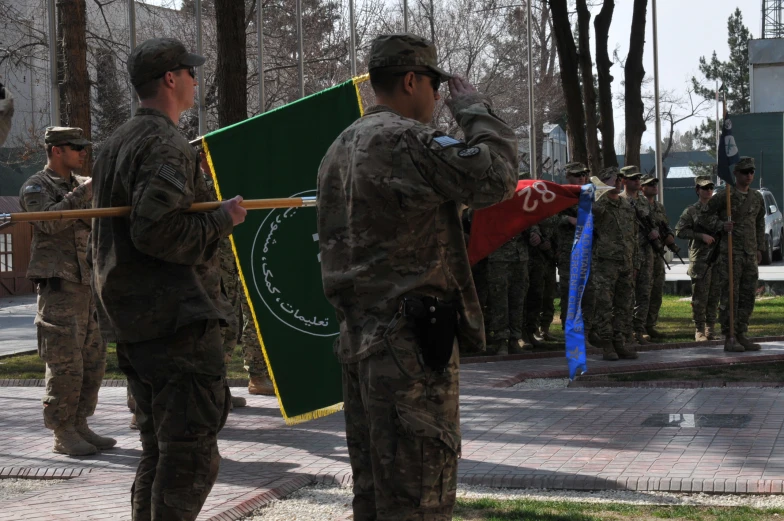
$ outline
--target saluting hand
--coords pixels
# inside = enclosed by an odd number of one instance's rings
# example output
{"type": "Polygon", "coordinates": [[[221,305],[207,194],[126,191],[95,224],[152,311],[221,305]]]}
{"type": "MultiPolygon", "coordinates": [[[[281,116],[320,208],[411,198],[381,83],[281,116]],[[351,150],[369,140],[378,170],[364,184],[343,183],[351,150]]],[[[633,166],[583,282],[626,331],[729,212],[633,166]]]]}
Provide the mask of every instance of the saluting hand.
{"type": "Polygon", "coordinates": [[[455,98],[472,93],[477,92],[477,89],[470,83],[466,80],[459,76],[454,76],[448,80],[448,84],[451,98],[455,98]]]}

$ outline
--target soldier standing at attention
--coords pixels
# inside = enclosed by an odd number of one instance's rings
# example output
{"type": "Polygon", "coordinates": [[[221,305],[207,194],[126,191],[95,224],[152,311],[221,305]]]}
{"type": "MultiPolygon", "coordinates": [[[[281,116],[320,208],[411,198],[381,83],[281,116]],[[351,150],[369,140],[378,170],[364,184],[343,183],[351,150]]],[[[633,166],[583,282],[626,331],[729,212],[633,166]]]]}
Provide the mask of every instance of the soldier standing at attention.
{"type": "Polygon", "coordinates": [[[323,160],[318,175],[318,225],[323,283],[326,297],[335,308],[341,331],[334,348],[342,365],[346,432],[354,485],[354,520],[401,519],[450,520],[456,496],[457,460],[460,451],[458,346],[484,347],[483,320],[471,273],[460,216],[461,205],[479,209],[512,197],[517,183],[517,140],[512,130],[491,111],[490,102],[466,81],[438,69],[435,45],[411,34],[381,35],[372,42],[368,68],[377,103],[335,140],[323,160]],[[429,126],[442,82],[449,80],[450,99],[446,102],[465,135],[465,142],[451,137],[429,126]]]}
{"type": "Polygon", "coordinates": [[[94,269],[93,285],[97,299],[100,328],[106,339],[117,343],[118,364],[127,377],[136,403],[136,417],[142,443],[142,453],[132,491],[133,520],[195,520],[217,477],[220,459],[216,435],[225,422],[230,402],[226,381],[220,322],[225,320],[218,260],[219,245],[246,216],[239,196],[223,202],[217,210],[188,214],[191,203],[209,200],[208,189],[199,168],[198,154],[176,127],[182,112],[194,105],[195,67],[204,64],[205,58],[187,52],[183,44],[175,39],[152,39],[139,44],[128,57],[128,71],[141,105],[132,119],[116,130],[103,146],[94,168],[95,207],[132,206],[131,216],[94,219],[92,238],[94,269]]]}
{"type": "MultiPolygon", "coordinates": [[[[650,339],[660,339],[665,336],[655,329],[658,320],[661,307],[666,271],[664,260],[661,255],[653,255],[653,262],[651,291],[647,316],[645,324],[645,330],[650,339]]],[[[644,175],[641,181],[641,191],[650,204],[653,222],[668,232],[663,239],[664,244],[670,248],[674,248],[675,237],[670,228],[665,207],[656,200],[659,189],[659,179],[651,175],[644,175]]]]}
{"type": "MultiPolygon", "coordinates": [[[[571,255],[577,220],[577,204],[559,213],[557,228],[557,238],[558,254],[557,258],[559,283],[561,325],[564,330],[568,308],[571,255]]],[[[565,185],[583,185],[587,183],[590,171],[583,163],[573,162],[565,165],[565,185]]]]}
{"type": "Polygon", "coordinates": [[[635,263],[636,274],[634,288],[634,308],[632,324],[633,328],[626,332],[627,343],[632,347],[641,344],[648,344],[650,338],[645,330],[645,322],[647,318],[651,292],[654,252],[650,241],[659,239],[658,230],[644,231],[639,221],[650,218],[652,210],[647,198],[640,192],[641,179],[642,175],[638,166],[624,166],[620,171],[624,181],[625,189],[621,194],[631,205],[635,210],[638,223],[638,257],[635,263]]]}
{"type": "MultiPolygon", "coordinates": [[[[91,264],[87,257],[88,237],[91,230],[90,220],[33,221],[33,236],[27,277],[36,283],[38,298],[36,319],[39,355],[46,364],[46,393],[43,399],[44,426],[54,431],[54,452],[77,456],[93,454],[99,449],[109,449],[117,443],[114,439],[96,435],[87,424],[87,417],[94,414],[105,369],[106,346],[101,337],[95,317],[95,304],[90,286],[91,264]]],[[[90,208],[92,199],[92,179],[71,174],[82,168],[90,142],[84,138],[81,128],[49,127],[45,135],[47,162],[46,168],[30,177],[20,189],[20,202],[25,212],[56,211],[90,208]]]]}
{"type": "Polygon", "coordinates": [[[527,230],[514,237],[488,256],[487,275],[487,303],[485,309],[485,327],[487,338],[488,350],[491,354],[504,355],[533,347],[532,343],[524,341],[523,330],[525,301],[529,283],[528,264],[529,256],[528,252],[529,234],[527,230]]]}
{"type": "MultiPolygon", "coordinates": [[[[762,195],[756,190],[751,188],[755,172],[754,158],[742,157],[734,166],[735,186],[722,188],[708,202],[702,213],[709,215],[716,215],[722,220],[725,232],[732,233],[733,239],[733,270],[735,322],[735,342],[731,342],[729,315],[729,292],[725,287],[722,292],[719,310],[722,332],[725,337],[725,351],[737,352],[758,350],[762,347],[747,338],[749,320],[754,308],[758,277],[758,266],[761,261],[764,246],[765,216],[765,207],[762,195]],[[730,189],[732,221],[727,220],[726,190],[730,189]]],[[[719,266],[719,278],[723,281],[729,281],[728,254],[728,241],[724,237],[721,243],[721,260],[719,266]]]]}
{"type": "Polygon", "coordinates": [[[717,265],[719,251],[717,241],[721,236],[723,224],[715,214],[711,215],[703,212],[713,194],[714,184],[710,176],[697,176],[695,189],[699,200],[684,210],[676,226],[676,237],[689,240],[689,267],[687,272],[691,279],[692,291],[692,314],[695,327],[695,341],[702,342],[716,339],[714,329],[721,292],[722,282],[717,265]]]}
{"type": "Polygon", "coordinates": [[[594,224],[594,236],[593,255],[590,282],[595,299],[594,331],[605,360],[614,361],[620,358],[633,359],[638,357],[635,348],[624,345],[624,333],[631,329],[633,282],[634,261],[637,251],[637,223],[633,209],[626,198],[619,197],[622,184],[617,167],[609,167],[602,170],[599,176],[600,180],[615,188],[597,201],[593,206],[594,224]]]}

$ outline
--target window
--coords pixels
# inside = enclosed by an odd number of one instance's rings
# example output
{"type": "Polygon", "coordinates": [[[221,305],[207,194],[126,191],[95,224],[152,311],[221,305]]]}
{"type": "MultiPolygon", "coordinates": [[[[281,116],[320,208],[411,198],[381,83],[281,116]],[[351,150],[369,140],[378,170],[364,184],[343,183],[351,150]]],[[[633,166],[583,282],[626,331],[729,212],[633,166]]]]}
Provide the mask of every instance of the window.
{"type": "Polygon", "coordinates": [[[0,272],[12,272],[13,270],[12,234],[0,234],[0,272]]]}

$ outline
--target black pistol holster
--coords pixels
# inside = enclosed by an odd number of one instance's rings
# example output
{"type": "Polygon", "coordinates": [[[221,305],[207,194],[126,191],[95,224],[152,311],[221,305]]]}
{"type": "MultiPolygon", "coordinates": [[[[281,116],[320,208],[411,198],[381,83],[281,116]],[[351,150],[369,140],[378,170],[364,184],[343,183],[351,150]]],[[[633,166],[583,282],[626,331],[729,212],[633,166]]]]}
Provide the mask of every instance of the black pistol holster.
{"type": "Polygon", "coordinates": [[[431,370],[438,372],[444,372],[452,355],[458,322],[457,307],[452,303],[446,302],[434,297],[424,296],[426,297],[404,297],[400,305],[402,315],[413,320],[418,337],[423,361],[431,370]]]}

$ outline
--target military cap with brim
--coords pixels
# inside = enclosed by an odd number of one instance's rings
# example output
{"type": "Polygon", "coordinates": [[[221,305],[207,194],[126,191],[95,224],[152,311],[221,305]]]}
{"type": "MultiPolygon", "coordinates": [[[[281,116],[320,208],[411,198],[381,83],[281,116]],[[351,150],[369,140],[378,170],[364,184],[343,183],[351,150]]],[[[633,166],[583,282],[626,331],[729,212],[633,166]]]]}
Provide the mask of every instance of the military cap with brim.
{"type": "Polygon", "coordinates": [[[753,157],[746,156],[742,156],[739,160],[734,166],[734,172],[739,172],[744,171],[751,170],[755,169],[755,162],[753,157]]]}
{"type": "Polygon", "coordinates": [[[710,186],[715,185],[710,176],[701,175],[703,176],[698,176],[695,178],[695,182],[696,186],[710,186]]]}
{"type": "Polygon", "coordinates": [[[419,36],[411,34],[388,34],[376,37],[372,43],[368,70],[391,67],[399,68],[401,71],[407,69],[411,71],[411,67],[421,67],[429,70],[438,75],[441,82],[445,82],[454,76],[438,67],[437,52],[435,45],[428,40],[419,36]]]}
{"type": "Polygon", "coordinates": [[[152,80],[163,76],[166,72],[183,67],[196,67],[204,64],[207,59],[202,56],[188,52],[183,43],[173,38],[157,38],[147,40],[136,46],[131,53],[128,60],[127,67],[132,85],[138,87],[152,80]]]}
{"type": "Polygon", "coordinates": [[[580,176],[588,173],[591,171],[583,163],[577,162],[573,162],[565,164],[565,174],[567,175],[580,176]]]}
{"type": "Polygon", "coordinates": [[[47,127],[45,134],[45,145],[59,146],[69,144],[73,145],[88,146],[93,144],[89,140],[85,139],[81,128],[73,127],[47,127]]]}
{"type": "Polygon", "coordinates": [[[622,177],[627,179],[634,178],[640,178],[642,175],[640,171],[638,166],[630,165],[631,166],[626,166],[620,169],[620,173],[622,177]]]}
{"type": "Polygon", "coordinates": [[[658,178],[652,175],[648,174],[642,176],[641,181],[641,185],[643,186],[653,184],[658,184],[659,180],[658,178]]]}
{"type": "Polygon", "coordinates": [[[613,177],[619,177],[619,171],[617,167],[612,166],[604,168],[599,172],[598,177],[601,181],[605,182],[609,180],[613,177]]]}

